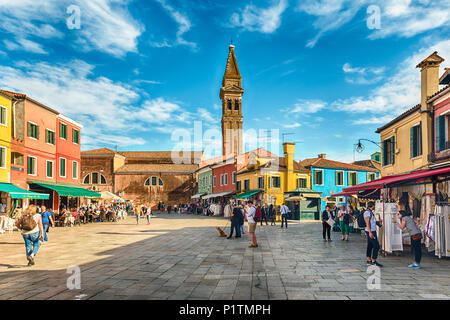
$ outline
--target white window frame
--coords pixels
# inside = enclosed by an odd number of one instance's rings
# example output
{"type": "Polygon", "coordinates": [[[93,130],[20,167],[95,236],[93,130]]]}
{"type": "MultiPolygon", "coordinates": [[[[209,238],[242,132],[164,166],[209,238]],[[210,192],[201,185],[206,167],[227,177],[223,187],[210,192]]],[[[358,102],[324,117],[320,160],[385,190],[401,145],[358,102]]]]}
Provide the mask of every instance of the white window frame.
{"type": "Polygon", "coordinates": [[[232,175],[232,184],[236,184],[237,173],[235,172],[233,172],[232,175]]]}
{"type": "Polygon", "coordinates": [[[224,181],[223,174],[221,174],[220,177],[220,186],[223,186],[224,181]]]}
{"type": "Polygon", "coordinates": [[[72,161],[72,179],[77,180],[78,180],[78,169],[79,165],[78,161],[72,161]],[[73,166],[74,163],[76,163],[76,177],[74,177],[73,166]]]}
{"type": "Polygon", "coordinates": [[[78,145],[79,145],[80,141],[80,130],[78,130],[74,128],[72,128],[72,143],[78,145]],[[73,132],[76,131],[78,132],[78,143],[73,141],[73,132]]]}
{"type": "Polygon", "coordinates": [[[321,186],[325,185],[324,184],[324,170],[322,169],[313,169],[313,175],[314,181],[314,185],[321,186]],[[316,171],[321,171],[322,173],[322,184],[317,184],[316,178],[315,173],[316,175],[316,171]]]}
{"type": "Polygon", "coordinates": [[[64,123],[60,122],[59,125],[60,123],[59,130],[60,130],[59,134],[59,138],[67,141],[68,139],[68,133],[67,131],[68,125],[64,123]],[[61,137],[61,124],[66,126],[66,138],[61,137]]]}
{"type": "Polygon", "coordinates": [[[33,156],[27,156],[27,175],[33,176],[37,176],[38,168],[38,166],[37,157],[33,156]],[[35,161],[35,173],[33,174],[29,174],[28,171],[28,158],[33,158],[35,161]]]}
{"type": "Polygon", "coordinates": [[[215,175],[213,177],[213,187],[216,187],[217,183],[216,179],[217,181],[217,179],[215,175]]]}
{"type": "Polygon", "coordinates": [[[54,161],[50,160],[46,160],[46,177],[48,178],[52,178],[53,180],[54,176],[54,171],[55,167],[54,165],[54,161]],[[47,175],[48,171],[48,163],[52,163],[52,176],[49,176],[47,175]]]}
{"type": "MultiPolygon", "coordinates": [[[[30,136],[28,134],[28,124],[26,127],[27,132],[26,133],[26,137],[34,140],[38,141],[38,139],[30,136]]],[[[27,124],[30,123],[38,127],[38,131],[39,131],[39,127],[38,124],[31,121],[27,121],[27,124]]]]}
{"type": "Polygon", "coordinates": [[[345,171],[341,170],[336,170],[335,173],[335,183],[337,180],[337,176],[338,172],[341,173],[342,173],[342,184],[338,185],[337,183],[336,186],[344,186],[345,184],[345,171]]]}
{"type": "Polygon", "coordinates": [[[358,184],[358,172],[356,171],[348,171],[347,174],[347,180],[348,178],[347,185],[350,186],[354,186],[358,184]],[[353,174],[351,173],[355,173],[356,177],[356,180],[354,185],[350,185],[350,174],[353,174]]]}
{"type": "Polygon", "coordinates": [[[281,176],[279,175],[274,175],[270,177],[271,181],[271,188],[276,189],[280,189],[281,187],[281,176]],[[279,186],[277,187],[274,186],[273,182],[273,178],[278,178],[279,180],[279,186]]]}
{"type": "Polygon", "coordinates": [[[0,125],[7,127],[8,127],[8,108],[2,105],[0,105],[0,109],[3,109],[1,108],[5,109],[5,121],[4,125],[3,123],[0,123],[0,125]]]}
{"type": "MultiPolygon", "coordinates": [[[[57,145],[56,144],[56,132],[53,130],[46,128],[45,127],[45,132],[48,131],[53,132],[55,135],[55,143],[53,144],[49,143],[46,141],[46,144],[53,146],[57,145]]],[[[46,138],[48,137],[45,137],[45,140],[48,140],[46,138]]]]}
{"type": "Polygon", "coordinates": [[[228,173],[225,173],[224,176],[224,185],[227,186],[228,184],[228,173]]]}
{"type": "Polygon", "coordinates": [[[67,176],[67,159],[62,157],[59,157],[59,176],[62,178],[66,178],[67,176]],[[65,163],[64,168],[65,166],[65,173],[64,177],[62,174],[61,176],[61,159],[64,159],[65,163]]]}
{"type": "Polygon", "coordinates": [[[367,172],[367,178],[366,176],[367,182],[369,182],[377,179],[376,174],[375,172],[367,172]],[[373,175],[374,177],[374,179],[369,181],[369,175],[373,175]]]}
{"type": "Polygon", "coordinates": [[[6,169],[7,167],[7,148],[3,146],[0,146],[1,149],[4,149],[4,167],[0,167],[0,169],[6,169]]]}

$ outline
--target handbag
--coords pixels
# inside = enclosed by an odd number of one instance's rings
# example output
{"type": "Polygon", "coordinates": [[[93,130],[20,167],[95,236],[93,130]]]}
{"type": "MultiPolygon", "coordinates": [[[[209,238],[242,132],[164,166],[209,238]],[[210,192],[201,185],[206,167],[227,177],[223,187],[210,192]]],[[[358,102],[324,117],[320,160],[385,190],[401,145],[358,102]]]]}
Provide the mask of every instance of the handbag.
{"type": "Polygon", "coordinates": [[[416,234],[415,234],[411,236],[412,240],[416,241],[421,239],[422,238],[422,234],[420,233],[416,234]]]}
{"type": "Polygon", "coordinates": [[[335,223],[334,219],[333,219],[330,217],[326,222],[331,226],[329,227],[333,227],[333,226],[335,223]]]}

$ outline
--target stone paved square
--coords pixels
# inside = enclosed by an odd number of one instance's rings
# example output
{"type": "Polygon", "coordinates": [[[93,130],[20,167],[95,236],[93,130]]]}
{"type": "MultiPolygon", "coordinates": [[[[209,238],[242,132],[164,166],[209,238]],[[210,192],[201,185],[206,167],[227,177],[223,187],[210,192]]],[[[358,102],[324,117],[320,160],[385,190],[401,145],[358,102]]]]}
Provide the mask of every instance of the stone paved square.
{"type": "Polygon", "coordinates": [[[333,242],[323,242],[321,236],[322,224],[314,222],[290,222],[288,230],[281,230],[279,226],[258,226],[256,233],[259,244],[259,248],[248,248],[250,241],[247,233],[240,239],[219,238],[215,226],[227,226],[227,221],[221,218],[175,214],[155,216],[150,226],[144,224],[136,225],[135,220],[130,217],[124,221],[113,223],[97,223],[73,227],[50,229],[48,243],[42,246],[36,258],[36,265],[28,267],[22,237],[18,232],[0,235],[0,300],[43,299],[111,299],[115,300],[136,299],[271,299],[276,300],[295,299],[316,300],[343,299],[347,300],[384,299],[450,299],[450,260],[437,258],[425,252],[421,270],[411,270],[407,268],[413,256],[407,250],[400,256],[381,256],[379,260],[384,266],[381,270],[381,290],[368,290],[365,260],[365,241],[360,234],[350,234],[350,242],[342,242],[338,233],[332,233],[333,242]],[[66,271],[69,266],[79,266],[81,271],[81,289],[68,290],[66,281],[70,275],[66,271]]]}

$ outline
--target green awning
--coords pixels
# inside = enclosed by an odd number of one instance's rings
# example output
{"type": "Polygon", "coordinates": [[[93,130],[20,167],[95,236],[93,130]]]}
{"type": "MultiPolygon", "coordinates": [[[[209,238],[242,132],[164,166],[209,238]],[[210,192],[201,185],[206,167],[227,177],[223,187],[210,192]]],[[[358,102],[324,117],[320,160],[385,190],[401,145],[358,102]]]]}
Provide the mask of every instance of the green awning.
{"type": "Polygon", "coordinates": [[[245,199],[250,197],[258,193],[263,192],[260,190],[255,190],[251,191],[245,192],[239,195],[234,196],[233,199],[245,199]]]}
{"type": "Polygon", "coordinates": [[[38,193],[29,191],[18,187],[12,184],[8,183],[0,183],[0,191],[9,193],[12,199],[49,199],[49,194],[38,193]]]}
{"type": "Polygon", "coordinates": [[[85,197],[96,198],[101,198],[101,194],[96,192],[91,191],[80,187],[72,187],[56,184],[47,184],[34,182],[33,184],[42,187],[53,190],[57,192],[59,196],[85,197]]]}

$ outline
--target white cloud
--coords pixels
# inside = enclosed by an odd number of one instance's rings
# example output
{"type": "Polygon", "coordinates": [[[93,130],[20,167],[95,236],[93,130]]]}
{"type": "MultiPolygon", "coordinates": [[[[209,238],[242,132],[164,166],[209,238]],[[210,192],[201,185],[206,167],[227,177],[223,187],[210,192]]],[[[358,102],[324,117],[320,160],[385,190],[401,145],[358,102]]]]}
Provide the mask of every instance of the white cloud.
{"type": "MultiPolygon", "coordinates": [[[[176,39],[174,43],[176,45],[185,45],[190,47],[193,49],[197,49],[197,44],[193,42],[188,41],[183,38],[183,35],[191,29],[192,25],[188,17],[184,14],[177,10],[171,5],[167,4],[166,0],[155,0],[161,4],[161,5],[178,25],[178,29],[176,35],[176,39]]],[[[169,47],[173,45],[169,43],[166,39],[162,42],[151,42],[151,45],[155,47],[169,47]]]]}
{"type": "Polygon", "coordinates": [[[8,40],[4,40],[4,43],[6,47],[9,51],[24,51],[31,52],[39,54],[49,54],[43,49],[42,45],[39,44],[30,40],[24,39],[18,39],[17,42],[13,42],[8,40]]]}
{"type": "MultiPolygon", "coordinates": [[[[317,18],[313,23],[314,28],[318,30],[316,36],[308,41],[307,46],[314,47],[319,39],[326,33],[339,29],[353,19],[357,13],[361,10],[365,12],[370,5],[375,5],[379,7],[381,15],[380,20],[381,24],[380,29],[374,29],[370,32],[369,39],[373,39],[384,38],[389,36],[410,37],[431,30],[442,28],[448,28],[450,20],[450,1],[430,0],[431,1],[391,0],[298,0],[297,10],[317,18]]],[[[362,28],[367,28],[365,19],[361,25],[362,28]]]]}
{"type": "Polygon", "coordinates": [[[291,124],[286,124],[282,126],[285,128],[297,128],[301,126],[301,124],[299,123],[295,123],[291,124]]]}
{"type": "Polygon", "coordinates": [[[323,109],[327,106],[327,103],[319,100],[311,100],[299,99],[297,103],[295,103],[294,107],[290,109],[284,110],[290,113],[315,113],[323,109]]]}
{"type": "Polygon", "coordinates": [[[360,119],[356,119],[352,120],[352,124],[359,125],[367,125],[384,124],[389,122],[396,117],[394,116],[396,115],[387,114],[389,115],[381,116],[373,116],[369,118],[360,119]]]}
{"type": "MultiPolygon", "coordinates": [[[[117,57],[122,57],[128,52],[137,52],[137,39],[143,31],[143,27],[130,17],[125,5],[130,1],[108,0],[50,0],[43,2],[31,0],[18,0],[14,1],[0,0],[0,30],[13,34],[19,43],[27,41],[38,42],[30,38],[43,39],[62,39],[69,35],[75,37],[74,47],[84,51],[96,50],[108,53],[117,57]],[[70,5],[76,5],[80,7],[81,13],[81,28],[69,30],[66,25],[66,20],[70,15],[65,12],[70,5]],[[61,30],[55,29],[57,25],[64,26],[61,30]]],[[[31,52],[43,53],[30,42],[23,49],[29,48],[31,52]]]]}
{"type": "Polygon", "coordinates": [[[138,89],[128,85],[113,81],[104,77],[93,77],[94,66],[78,60],[63,64],[36,63],[20,62],[13,66],[0,66],[0,88],[24,93],[37,100],[80,122],[84,125],[82,140],[90,143],[94,141],[127,146],[138,145],[145,143],[144,139],[134,136],[140,131],[156,131],[170,134],[177,126],[186,126],[193,118],[192,114],[184,110],[180,104],[169,101],[161,97],[152,99],[141,96],[138,89]]]}
{"type": "Polygon", "coordinates": [[[277,2],[273,1],[273,5],[267,8],[263,8],[257,7],[252,4],[248,5],[239,13],[233,13],[230,19],[231,27],[241,27],[249,31],[257,31],[268,34],[275,32],[279,28],[281,24],[281,16],[288,6],[287,0],[280,0],[277,2]]]}
{"type": "Polygon", "coordinates": [[[355,84],[372,84],[381,81],[383,78],[383,74],[386,69],[382,67],[378,68],[368,67],[363,68],[359,67],[352,67],[350,63],[345,63],[343,66],[344,73],[349,75],[345,79],[347,82],[355,84]]]}
{"type": "MultiPolygon", "coordinates": [[[[331,107],[336,110],[361,113],[368,112],[395,115],[407,110],[420,102],[420,70],[416,68],[417,64],[428,56],[434,51],[438,51],[439,55],[445,58],[450,57],[450,40],[444,40],[432,45],[422,48],[399,64],[395,74],[385,80],[382,84],[375,88],[366,96],[356,96],[331,102],[331,107]]],[[[445,66],[449,62],[445,61],[441,68],[445,66]]]]}

